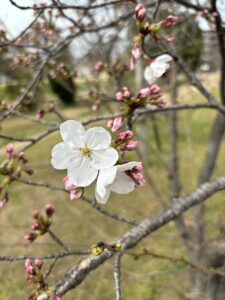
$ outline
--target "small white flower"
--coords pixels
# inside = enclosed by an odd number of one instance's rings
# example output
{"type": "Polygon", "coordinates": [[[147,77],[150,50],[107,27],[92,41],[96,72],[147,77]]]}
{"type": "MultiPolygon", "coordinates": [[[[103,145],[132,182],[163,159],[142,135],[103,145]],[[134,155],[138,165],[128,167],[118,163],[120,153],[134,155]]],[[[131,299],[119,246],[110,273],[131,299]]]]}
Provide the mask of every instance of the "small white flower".
{"type": "Polygon", "coordinates": [[[76,121],[70,120],[60,124],[60,133],[63,141],[55,146],[52,151],[52,157],[51,162],[54,168],[59,169],[68,169],[68,175],[72,183],[77,187],[84,187],[90,185],[96,178],[99,170],[111,167],[118,161],[118,153],[114,148],[110,147],[111,139],[110,133],[101,127],[96,127],[88,129],[86,132],[82,124],[76,121]]]}
{"type": "Polygon", "coordinates": [[[170,66],[168,62],[169,62],[173,59],[172,58],[170,55],[164,54],[162,55],[157,57],[150,65],[146,67],[144,74],[144,77],[146,81],[150,84],[154,83],[157,79],[163,75],[170,66]]]}
{"type": "Polygon", "coordinates": [[[135,186],[135,182],[125,173],[125,171],[130,170],[136,166],[142,165],[142,163],[140,162],[130,162],[125,164],[113,166],[113,167],[101,170],[100,170],[96,185],[95,194],[96,199],[99,203],[104,204],[106,203],[109,197],[110,193],[110,191],[112,191],[119,194],[127,194],[134,190],[135,186]]]}

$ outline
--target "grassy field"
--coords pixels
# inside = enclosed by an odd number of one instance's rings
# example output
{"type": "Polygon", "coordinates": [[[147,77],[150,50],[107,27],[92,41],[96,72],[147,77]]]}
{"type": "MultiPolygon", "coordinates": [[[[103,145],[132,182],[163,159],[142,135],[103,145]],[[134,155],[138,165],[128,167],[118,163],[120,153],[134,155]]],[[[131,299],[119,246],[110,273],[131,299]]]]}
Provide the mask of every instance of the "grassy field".
{"type": "MultiPolygon", "coordinates": [[[[105,217],[81,200],[71,202],[65,193],[14,183],[10,191],[10,201],[6,207],[0,211],[0,255],[41,255],[62,251],[47,235],[38,238],[34,243],[27,245],[23,240],[24,235],[28,232],[32,221],[32,210],[42,210],[46,203],[52,203],[56,209],[52,230],[72,249],[89,249],[91,245],[101,240],[109,241],[124,233],[131,226],[105,217]]],[[[187,285],[188,267],[181,263],[155,259],[148,256],[135,260],[131,257],[124,255],[122,261],[122,288],[124,299],[135,300],[171,300],[181,299],[181,295],[187,285]]],[[[209,131],[216,112],[202,109],[193,111],[179,112],[178,126],[179,130],[179,138],[178,143],[180,162],[180,171],[182,186],[182,194],[184,195],[196,187],[200,167],[203,161],[209,131]]],[[[151,184],[147,183],[145,187],[125,196],[112,195],[105,208],[120,215],[139,220],[153,215],[162,210],[161,203],[152,190],[151,184]]],[[[113,260],[109,260],[100,268],[94,272],[76,289],[65,296],[64,300],[84,300],[109,300],[114,299],[113,260]]],[[[29,165],[35,167],[35,173],[32,177],[32,181],[47,181],[58,186],[62,186],[62,179],[65,175],[65,171],[58,171],[52,168],[50,164],[51,149],[60,139],[59,134],[55,133],[39,143],[28,152],[29,165]]],[[[26,275],[24,271],[24,261],[15,263],[7,262],[0,262],[0,279],[1,283],[0,300],[24,300],[32,290],[32,286],[26,283],[26,275]]],[[[179,257],[185,254],[185,250],[174,223],[171,223],[144,240],[133,251],[140,251],[145,247],[157,253],[179,257]]],[[[169,203],[169,193],[167,173],[158,156],[156,146],[153,138],[152,121],[148,118],[145,123],[147,135],[151,146],[147,160],[149,165],[145,170],[153,178],[162,198],[169,203]]],[[[224,193],[219,193],[207,202],[206,220],[209,239],[217,233],[219,221],[224,219],[225,208],[224,201],[224,193]]],[[[17,118],[4,122],[0,130],[5,134],[25,137],[40,132],[44,127],[17,118]]],[[[49,284],[53,283],[80,258],[74,256],[61,259],[57,262],[53,272],[48,279],[49,284]]],[[[162,155],[166,158],[168,154],[168,118],[164,115],[157,115],[157,123],[160,131],[162,144],[162,155]]],[[[183,103],[204,101],[193,88],[181,87],[178,100],[183,103]]],[[[225,171],[225,145],[222,145],[216,169],[212,178],[224,175],[225,171]]],[[[64,114],[69,118],[79,120],[87,116],[88,112],[83,109],[64,110],[64,114]]],[[[218,78],[215,74],[207,77],[204,82],[217,94],[216,86],[218,78]]],[[[0,140],[0,156],[3,161],[6,141],[0,140]]],[[[85,193],[92,196],[93,186],[85,193]]],[[[136,131],[140,133],[140,128],[135,124],[136,131]]],[[[21,147],[21,143],[16,143],[17,150],[21,147]]],[[[191,214],[187,211],[186,216],[191,214]]],[[[44,268],[48,265],[46,261],[44,268]]]]}

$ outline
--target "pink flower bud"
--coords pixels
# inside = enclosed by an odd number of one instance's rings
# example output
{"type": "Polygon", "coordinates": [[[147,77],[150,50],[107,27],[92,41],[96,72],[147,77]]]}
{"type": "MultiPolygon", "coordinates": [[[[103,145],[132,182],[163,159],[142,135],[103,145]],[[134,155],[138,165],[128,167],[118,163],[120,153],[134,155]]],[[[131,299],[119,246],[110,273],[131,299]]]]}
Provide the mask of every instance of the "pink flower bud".
{"type": "Polygon", "coordinates": [[[102,61],[98,61],[98,63],[97,61],[94,67],[94,68],[96,71],[100,71],[103,70],[104,66],[103,62],[102,61]]]}
{"type": "Polygon", "coordinates": [[[26,268],[26,272],[31,275],[35,275],[36,273],[34,267],[31,265],[30,265],[26,268]]]}
{"type": "Polygon", "coordinates": [[[8,144],[7,144],[6,148],[6,152],[11,156],[14,151],[14,147],[12,143],[8,144]]]}
{"type": "Polygon", "coordinates": [[[163,20],[162,25],[164,28],[169,28],[173,26],[176,22],[178,19],[178,18],[179,17],[170,15],[166,17],[167,18],[163,20]]]}
{"type": "Polygon", "coordinates": [[[111,128],[112,132],[114,132],[118,130],[118,129],[122,127],[124,121],[124,117],[123,116],[120,116],[116,117],[113,121],[113,123],[111,128]]]}
{"type": "Polygon", "coordinates": [[[131,71],[134,70],[137,63],[137,61],[139,58],[141,54],[141,49],[139,45],[137,44],[135,44],[131,51],[130,65],[130,69],[131,71]]]}
{"type": "Polygon", "coordinates": [[[123,99],[123,93],[120,91],[118,91],[115,96],[117,101],[122,101],[123,99]]]}
{"type": "Polygon", "coordinates": [[[107,121],[107,126],[108,128],[112,128],[113,124],[113,120],[111,119],[107,121]]]}
{"type": "Polygon", "coordinates": [[[43,261],[40,259],[36,258],[34,261],[36,268],[37,266],[40,270],[43,264],[43,261]]]}
{"type": "Polygon", "coordinates": [[[138,98],[143,99],[148,98],[151,94],[151,92],[150,87],[148,87],[141,89],[138,93],[138,98]]]}
{"type": "Polygon", "coordinates": [[[43,109],[39,109],[38,108],[37,113],[36,115],[38,119],[42,119],[43,118],[45,114],[45,110],[43,109]]]}
{"type": "Polygon", "coordinates": [[[116,143],[129,139],[133,138],[134,134],[132,131],[128,130],[123,132],[122,132],[118,134],[115,140],[116,143]]]}
{"type": "Polygon", "coordinates": [[[53,214],[55,210],[53,206],[51,204],[47,204],[45,207],[45,212],[47,216],[51,217],[53,214]]]}
{"type": "Polygon", "coordinates": [[[127,87],[126,86],[122,88],[123,97],[129,99],[131,97],[131,93],[127,87]]]}
{"type": "Polygon", "coordinates": [[[138,144],[138,141],[134,140],[131,140],[129,141],[124,145],[121,147],[121,150],[128,151],[132,151],[136,149],[138,144]]]}
{"type": "Polygon", "coordinates": [[[28,234],[24,236],[24,240],[30,243],[34,241],[36,238],[37,237],[35,233],[28,233],[28,234]]]}
{"type": "Polygon", "coordinates": [[[31,229],[34,230],[36,230],[40,229],[40,224],[39,223],[35,223],[31,225],[31,229]]]}
{"type": "Polygon", "coordinates": [[[149,87],[151,94],[159,94],[160,93],[161,95],[161,90],[159,86],[157,84],[153,84],[149,86],[149,87]]]}
{"type": "Polygon", "coordinates": [[[141,21],[146,17],[147,13],[147,12],[144,6],[140,3],[138,4],[137,4],[134,10],[136,17],[139,21],[141,21]]]}
{"type": "Polygon", "coordinates": [[[2,208],[7,204],[9,200],[8,194],[6,191],[5,193],[2,197],[1,199],[0,197],[0,208],[2,208]]]}
{"type": "Polygon", "coordinates": [[[26,270],[31,264],[32,266],[32,263],[30,259],[28,257],[25,261],[25,266],[26,270]]]}
{"type": "Polygon", "coordinates": [[[70,198],[71,200],[78,199],[82,196],[83,192],[83,188],[77,187],[74,185],[72,183],[69,177],[67,176],[65,176],[63,180],[64,182],[65,189],[70,192],[70,198]]]}
{"type": "Polygon", "coordinates": [[[40,214],[38,211],[34,211],[32,214],[32,216],[34,219],[38,219],[40,215],[40,214]]]}

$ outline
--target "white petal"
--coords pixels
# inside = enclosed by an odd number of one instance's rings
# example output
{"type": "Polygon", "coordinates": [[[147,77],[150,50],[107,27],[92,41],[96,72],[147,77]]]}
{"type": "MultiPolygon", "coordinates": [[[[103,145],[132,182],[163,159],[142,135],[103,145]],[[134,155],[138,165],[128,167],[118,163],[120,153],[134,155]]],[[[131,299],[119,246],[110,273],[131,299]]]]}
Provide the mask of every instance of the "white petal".
{"type": "Polygon", "coordinates": [[[111,167],[116,163],[119,157],[118,153],[115,149],[110,147],[109,149],[103,150],[92,151],[91,157],[92,163],[91,161],[91,166],[96,169],[99,170],[111,167]]]}
{"type": "Polygon", "coordinates": [[[115,181],[111,184],[110,189],[112,191],[119,194],[127,194],[134,190],[135,186],[135,184],[133,180],[128,176],[124,173],[117,173],[115,181]]]}
{"type": "Polygon", "coordinates": [[[95,127],[87,130],[86,135],[86,143],[89,148],[96,150],[104,149],[108,148],[111,142],[111,136],[109,132],[103,128],[101,127],[95,127]]]}
{"type": "Polygon", "coordinates": [[[68,120],[60,125],[60,132],[63,140],[69,142],[73,142],[74,145],[78,147],[80,147],[84,145],[85,139],[85,130],[82,124],[79,122],[72,120],[68,120]]]}
{"type": "Polygon", "coordinates": [[[52,157],[51,162],[54,168],[59,169],[65,169],[72,165],[74,166],[78,166],[80,164],[81,160],[81,156],[78,151],[74,150],[71,149],[67,143],[62,142],[54,146],[53,150],[52,151],[52,157]]]}
{"type": "Polygon", "coordinates": [[[72,183],[77,187],[85,187],[89,185],[94,181],[97,176],[98,172],[97,170],[91,167],[90,162],[91,164],[91,160],[89,157],[85,157],[83,156],[80,166],[76,168],[73,168],[73,166],[69,167],[68,170],[68,175],[72,183]]]}
{"type": "Polygon", "coordinates": [[[157,79],[154,75],[153,68],[151,66],[151,64],[145,68],[144,77],[146,81],[150,84],[154,83],[156,80],[157,79]]]}
{"type": "Polygon", "coordinates": [[[117,171],[117,167],[113,167],[105,169],[99,171],[99,173],[96,186],[95,193],[96,200],[100,203],[104,204],[106,203],[108,199],[110,194],[110,190],[109,186],[114,180],[116,176],[117,171]]]}
{"type": "Polygon", "coordinates": [[[135,162],[129,162],[124,164],[118,165],[116,165],[118,172],[123,172],[129,170],[130,170],[136,166],[138,166],[142,165],[142,162],[138,162],[134,161],[135,162]]]}
{"type": "Polygon", "coordinates": [[[171,61],[172,59],[172,57],[171,56],[167,54],[165,54],[158,56],[155,60],[155,62],[163,63],[167,63],[171,61]]]}

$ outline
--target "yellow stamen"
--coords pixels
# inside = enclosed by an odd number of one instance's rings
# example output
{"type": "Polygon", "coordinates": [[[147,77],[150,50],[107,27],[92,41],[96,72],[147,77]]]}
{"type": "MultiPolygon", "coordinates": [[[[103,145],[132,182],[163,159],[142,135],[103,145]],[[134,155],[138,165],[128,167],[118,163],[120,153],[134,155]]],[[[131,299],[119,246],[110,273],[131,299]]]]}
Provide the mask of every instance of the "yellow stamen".
{"type": "Polygon", "coordinates": [[[81,148],[80,149],[81,153],[85,156],[90,156],[91,154],[91,149],[86,146],[85,146],[81,148]]]}

